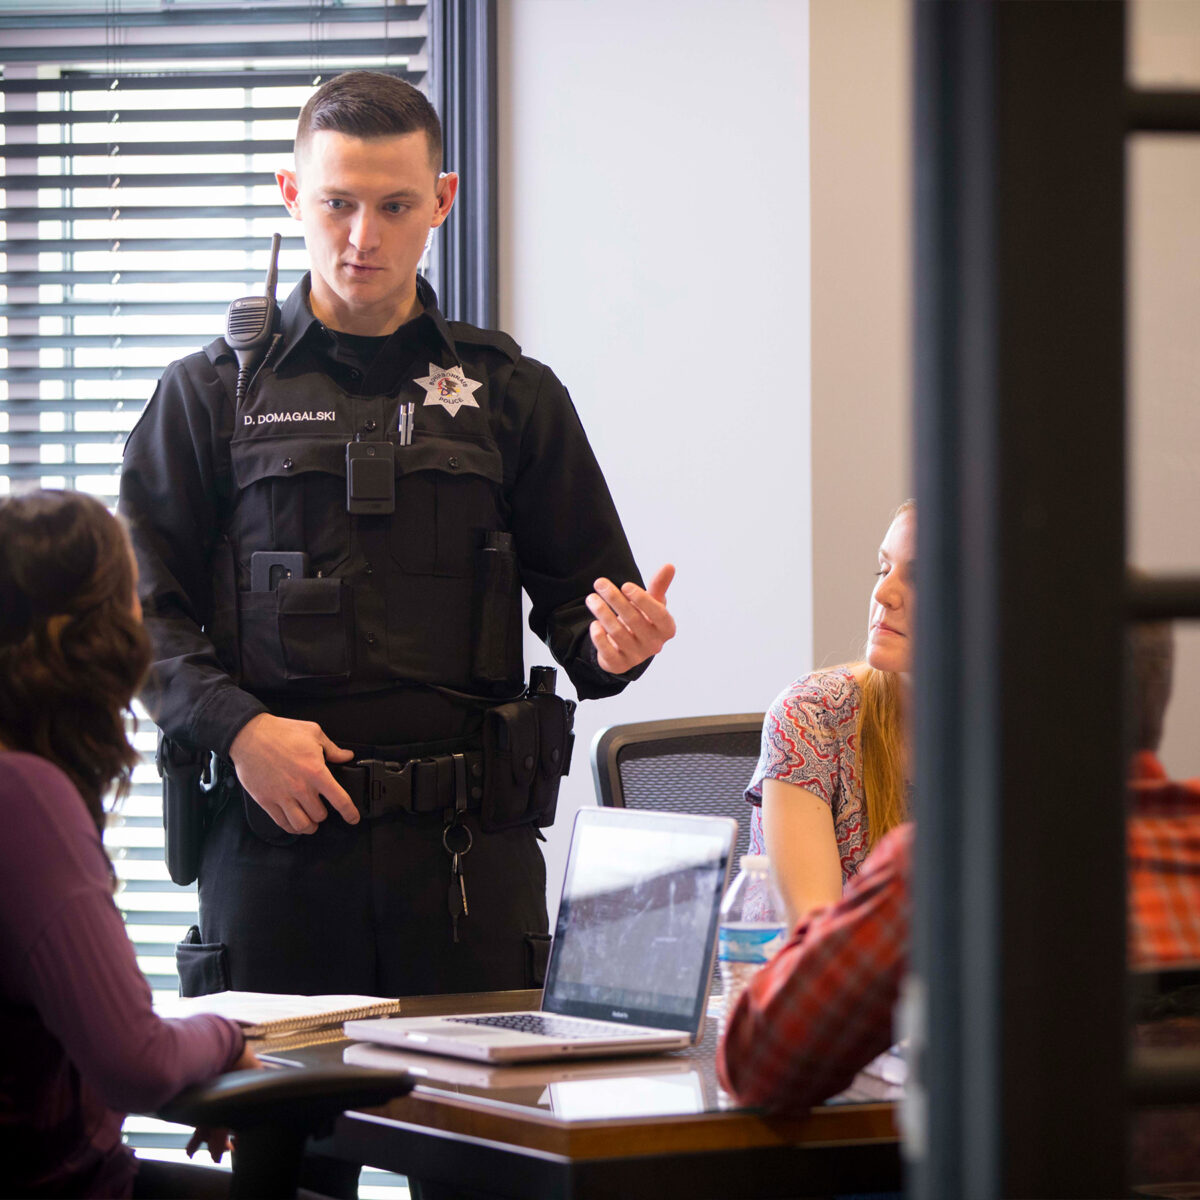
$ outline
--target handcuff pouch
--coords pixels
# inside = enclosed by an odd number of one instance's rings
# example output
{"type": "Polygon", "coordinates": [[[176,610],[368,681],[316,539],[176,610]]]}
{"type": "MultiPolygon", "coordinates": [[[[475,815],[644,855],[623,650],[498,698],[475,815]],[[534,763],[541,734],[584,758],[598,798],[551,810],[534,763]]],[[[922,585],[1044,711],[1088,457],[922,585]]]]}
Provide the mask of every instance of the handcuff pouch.
{"type": "Polygon", "coordinates": [[[488,709],[483,720],[484,790],[479,821],[484,832],[495,832],[525,824],[549,825],[554,821],[560,780],[570,766],[574,704],[552,694],[543,694],[488,709]]]}
{"type": "Polygon", "coordinates": [[[539,764],[539,731],[536,711],[525,699],[490,708],[485,714],[483,723],[484,787],[480,817],[481,826],[485,832],[495,832],[528,823],[531,787],[539,764]]]}

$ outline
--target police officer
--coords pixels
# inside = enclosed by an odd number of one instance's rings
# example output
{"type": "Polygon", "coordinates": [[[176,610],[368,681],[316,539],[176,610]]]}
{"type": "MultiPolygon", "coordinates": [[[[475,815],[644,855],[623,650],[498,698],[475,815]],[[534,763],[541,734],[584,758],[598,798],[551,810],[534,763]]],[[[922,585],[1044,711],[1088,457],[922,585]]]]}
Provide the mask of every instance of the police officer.
{"type": "Polygon", "coordinates": [[[604,480],[564,387],[504,334],[445,320],[417,267],[430,232],[448,218],[459,180],[441,170],[441,123],[423,96],[398,78],[350,71],[321,86],[300,113],[294,170],[277,173],[286,208],[303,226],[312,270],[286,300],[263,360],[244,372],[224,339],[170,366],[126,446],[119,503],[130,524],[156,660],[142,699],[171,742],[215,757],[198,804],[205,826],[199,869],[200,927],[178,954],[184,989],[407,994],[530,986],[538,980],[548,942],[539,826],[551,820],[558,777],[569,753],[569,706],[543,694],[523,699],[519,589],[532,599],[531,622],[584,699],[616,694],[675,633],[665,601],[673,567],[643,586],[604,480]]]}

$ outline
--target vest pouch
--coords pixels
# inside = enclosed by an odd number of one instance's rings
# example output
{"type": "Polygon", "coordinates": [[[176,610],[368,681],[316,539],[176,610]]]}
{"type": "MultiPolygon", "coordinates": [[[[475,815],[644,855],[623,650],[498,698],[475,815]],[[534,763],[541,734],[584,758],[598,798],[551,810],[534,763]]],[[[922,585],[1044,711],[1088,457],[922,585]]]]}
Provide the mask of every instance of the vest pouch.
{"type": "Polygon", "coordinates": [[[279,631],[277,592],[272,591],[256,592],[239,592],[238,612],[240,671],[240,684],[254,690],[274,690],[283,687],[287,682],[279,631]]]}
{"type": "MultiPolygon", "coordinates": [[[[234,486],[228,532],[235,559],[240,588],[253,589],[252,557],[255,552],[304,552],[311,566],[304,576],[334,578],[344,574],[352,543],[352,518],[346,510],[346,436],[335,437],[333,428],[304,436],[263,436],[257,430],[250,434],[239,431],[230,444],[234,486]]],[[[266,600],[250,600],[251,605],[266,606],[266,600]]]]}
{"type": "Polygon", "coordinates": [[[496,832],[529,823],[533,818],[530,812],[531,791],[539,765],[539,739],[538,716],[533,704],[523,700],[493,707],[485,712],[483,724],[484,788],[479,824],[485,832],[496,832]]]}
{"type": "Polygon", "coordinates": [[[480,530],[494,530],[501,526],[499,497],[503,479],[503,461],[494,443],[420,434],[411,444],[396,449],[396,517],[391,524],[391,547],[394,560],[405,574],[442,576],[467,580],[473,575],[480,530]]]}
{"type": "Polygon", "coordinates": [[[340,578],[307,578],[282,580],[274,591],[242,592],[239,598],[240,647],[243,685],[254,690],[276,690],[298,680],[337,683],[349,677],[352,661],[353,610],[350,591],[340,578]]]}
{"type": "Polygon", "coordinates": [[[277,588],[279,629],[287,680],[349,678],[352,664],[352,607],[350,591],[341,578],[294,578],[280,582],[277,588]]]}

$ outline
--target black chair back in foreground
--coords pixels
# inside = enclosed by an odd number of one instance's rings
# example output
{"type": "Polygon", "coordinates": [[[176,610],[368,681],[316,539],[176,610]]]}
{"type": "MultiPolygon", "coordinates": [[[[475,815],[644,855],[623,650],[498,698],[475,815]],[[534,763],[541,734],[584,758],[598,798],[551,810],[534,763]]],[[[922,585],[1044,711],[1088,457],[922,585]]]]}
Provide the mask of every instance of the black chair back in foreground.
{"type": "Polygon", "coordinates": [[[748,851],[750,812],[743,795],[759,758],[763,712],[671,719],[611,726],[598,732],[590,748],[593,776],[601,805],[734,817],[738,822],[735,871],[741,856],[748,851]]]}
{"type": "Polygon", "coordinates": [[[380,1105],[411,1090],[414,1080],[407,1072],[340,1065],[326,1068],[245,1070],[225,1074],[208,1083],[187,1089],[154,1114],[163,1119],[191,1126],[226,1127],[234,1133],[237,1143],[230,1196],[234,1198],[289,1198],[295,1196],[306,1138],[323,1134],[345,1109],[380,1105]]]}

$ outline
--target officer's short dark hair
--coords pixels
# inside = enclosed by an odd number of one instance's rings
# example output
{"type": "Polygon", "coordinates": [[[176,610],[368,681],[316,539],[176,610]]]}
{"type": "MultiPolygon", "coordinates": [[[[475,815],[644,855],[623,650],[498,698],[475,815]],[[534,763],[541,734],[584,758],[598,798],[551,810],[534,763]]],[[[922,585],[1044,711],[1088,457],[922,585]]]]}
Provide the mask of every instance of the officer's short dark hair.
{"type": "Polygon", "coordinates": [[[426,97],[416,88],[398,77],[380,72],[356,70],[339,74],[322,85],[306,102],[300,114],[295,143],[296,160],[298,169],[302,150],[314,131],[329,130],[364,139],[405,135],[414,132],[424,132],[429,143],[430,159],[436,173],[442,167],[442,129],[438,115],[426,97]]]}

